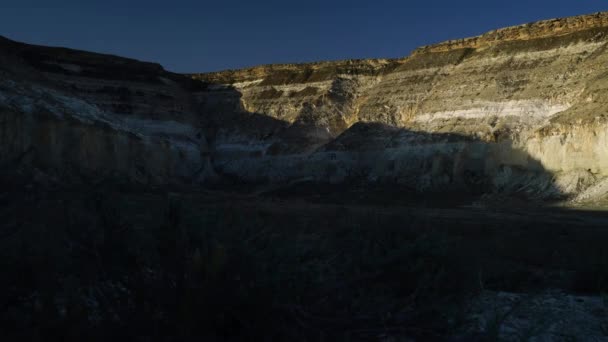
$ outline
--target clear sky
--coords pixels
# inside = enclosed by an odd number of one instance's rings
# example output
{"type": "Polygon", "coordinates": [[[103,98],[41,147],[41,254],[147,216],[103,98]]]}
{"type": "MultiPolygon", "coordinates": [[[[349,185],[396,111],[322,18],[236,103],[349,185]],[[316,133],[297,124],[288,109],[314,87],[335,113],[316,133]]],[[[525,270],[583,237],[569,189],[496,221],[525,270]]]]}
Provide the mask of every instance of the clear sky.
{"type": "Polygon", "coordinates": [[[303,0],[297,1],[279,0],[109,0],[101,1],[79,0],[0,0],[0,34],[12,39],[37,44],[69,47],[113,54],[160,63],[169,70],[179,72],[202,72],[272,63],[300,62],[357,58],[378,58],[401,57],[409,54],[417,46],[479,34],[492,29],[544,19],[597,12],[608,9],[608,0],[433,0],[419,1],[397,0],[303,0]]]}

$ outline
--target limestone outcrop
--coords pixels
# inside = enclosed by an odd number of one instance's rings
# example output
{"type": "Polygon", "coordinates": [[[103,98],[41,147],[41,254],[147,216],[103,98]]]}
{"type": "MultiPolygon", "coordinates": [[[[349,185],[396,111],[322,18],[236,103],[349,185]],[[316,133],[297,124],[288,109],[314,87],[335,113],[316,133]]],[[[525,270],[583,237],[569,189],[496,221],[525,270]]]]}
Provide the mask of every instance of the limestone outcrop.
{"type": "MultiPolygon", "coordinates": [[[[303,178],[339,182],[347,181],[353,173],[371,181],[398,182],[424,189],[460,189],[473,183],[491,191],[509,189],[542,195],[575,194],[608,175],[606,161],[607,98],[606,83],[608,13],[544,21],[492,31],[481,36],[419,48],[409,57],[392,60],[368,60],[292,65],[279,65],[191,76],[211,85],[200,97],[205,119],[224,114],[229,106],[204,100],[228,93],[239,105],[240,119],[261,116],[280,123],[283,128],[257,135],[240,132],[239,139],[233,134],[219,134],[213,145],[216,169],[253,181],[274,181],[303,178]]],[[[215,125],[215,131],[222,131],[223,127],[215,125]]]]}
{"type": "Polygon", "coordinates": [[[72,182],[93,182],[116,180],[150,184],[159,184],[199,182],[210,175],[205,141],[195,124],[196,116],[190,93],[197,83],[185,77],[167,72],[158,64],[140,62],[128,59],[67,49],[33,46],[2,39],[0,46],[0,160],[4,167],[35,168],[57,178],[72,182]]]}
{"type": "Polygon", "coordinates": [[[578,196],[608,178],[608,86],[606,66],[608,62],[608,12],[590,15],[550,20],[496,30],[480,36],[421,47],[405,58],[273,65],[205,74],[176,75],[155,64],[65,49],[32,46],[1,39],[0,44],[0,103],[2,114],[0,159],[7,163],[24,163],[62,174],[77,174],[82,178],[125,177],[143,183],[180,183],[197,184],[224,176],[232,180],[260,183],[289,183],[304,180],[335,183],[372,182],[404,185],[420,191],[497,191],[520,192],[536,196],[578,196]]]}

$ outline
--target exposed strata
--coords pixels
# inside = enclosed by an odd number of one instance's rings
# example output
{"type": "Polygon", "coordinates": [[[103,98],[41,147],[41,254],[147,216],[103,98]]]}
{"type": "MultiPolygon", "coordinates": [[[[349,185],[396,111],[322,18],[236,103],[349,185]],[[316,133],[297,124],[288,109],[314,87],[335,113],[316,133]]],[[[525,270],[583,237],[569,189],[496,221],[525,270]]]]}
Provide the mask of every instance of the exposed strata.
{"type": "Polygon", "coordinates": [[[194,82],[184,77],[166,72],[159,64],[140,62],[128,59],[67,49],[32,46],[3,39],[0,43],[0,108],[1,114],[0,139],[0,158],[4,164],[38,168],[57,176],[74,181],[98,181],[110,179],[121,179],[148,184],[160,184],[199,181],[208,176],[205,141],[196,125],[195,112],[190,93],[194,82]]]}
{"type": "MultiPolygon", "coordinates": [[[[136,148],[115,160],[110,157],[93,168],[104,177],[117,172],[154,183],[181,181],[196,182],[208,180],[215,172],[249,182],[290,182],[300,180],[343,182],[354,180],[405,184],[420,189],[467,189],[523,191],[540,195],[577,194],[608,176],[606,157],[608,90],[604,67],[608,61],[608,12],[591,15],[544,21],[497,30],[476,37],[419,48],[407,58],[272,65],[239,70],[183,76],[167,72],[155,64],[65,49],[35,47],[4,40],[0,42],[3,79],[0,83],[0,104],[15,117],[37,125],[44,118],[77,123],[83,127],[108,132],[93,143],[80,140],[66,145],[100,146],[112,157],[131,150],[124,145],[109,147],[108,141],[130,141],[136,148]]],[[[13,126],[28,137],[35,130],[20,123],[5,124],[3,140],[19,147],[3,148],[3,160],[14,158],[33,146],[46,151],[32,160],[52,159],[55,168],[61,168],[67,158],[75,168],[86,169],[97,152],[93,147],[77,153],[64,147],[52,147],[67,136],[81,136],[60,131],[51,139],[32,141],[12,136],[13,126]]]]}
{"type": "MultiPolygon", "coordinates": [[[[484,175],[490,184],[504,184],[504,176],[517,174],[518,182],[537,183],[533,186],[521,186],[532,192],[575,193],[607,175],[604,141],[606,106],[605,74],[608,13],[599,14],[551,20],[492,31],[479,37],[443,43],[418,49],[409,57],[397,60],[337,62],[298,66],[292,65],[270,66],[244,70],[195,75],[196,79],[211,83],[223,82],[238,99],[243,113],[255,113],[285,123],[286,129],[263,139],[241,137],[242,154],[238,154],[238,141],[230,140],[231,158],[222,159],[223,139],[216,140],[217,169],[252,180],[280,180],[299,177],[343,181],[351,174],[365,174],[369,179],[444,188],[449,184],[466,182],[459,175],[469,174],[484,175]],[[298,148],[289,147],[289,141],[281,137],[281,133],[289,130],[299,126],[307,138],[297,140],[298,148]],[[363,132],[355,123],[380,123],[384,125],[374,137],[369,131],[363,132]],[[358,143],[326,155],[345,136],[358,143]]],[[[207,116],[226,111],[224,107],[206,106],[207,116]]],[[[213,89],[201,96],[212,96],[213,89]]]]}
{"type": "Polygon", "coordinates": [[[414,54],[432,52],[441,52],[453,50],[470,48],[477,49],[503,42],[529,40],[559,36],[596,28],[603,28],[608,26],[608,13],[604,12],[599,12],[595,14],[546,20],[510,27],[494,30],[486,33],[480,36],[448,41],[437,44],[420,47],[414,51],[414,54]]]}

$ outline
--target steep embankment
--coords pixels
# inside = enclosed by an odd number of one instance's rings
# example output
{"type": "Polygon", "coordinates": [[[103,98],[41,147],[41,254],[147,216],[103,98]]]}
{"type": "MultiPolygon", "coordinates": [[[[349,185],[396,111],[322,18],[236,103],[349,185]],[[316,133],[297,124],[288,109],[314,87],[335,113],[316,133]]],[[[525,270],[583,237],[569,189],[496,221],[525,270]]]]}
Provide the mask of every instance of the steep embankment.
{"type": "Polygon", "coordinates": [[[471,187],[548,194],[571,194],[579,192],[608,174],[606,154],[608,97],[605,66],[608,61],[608,12],[591,15],[550,20],[492,31],[481,36],[418,48],[410,57],[397,60],[361,60],[293,65],[266,66],[236,71],[193,75],[195,79],[211,84],[207,91],[197,94],[203,109],[203,122],[207,130],[213,131],[214,164],[220,171],[253,181],[269,180],[276,181],[309,177],[318,180],[343,181],[354,175],[373,181],[397,182],[421,188],[471,187]],[[257,125],[257,130],[241,129],[253,117],[264,117],[274,125],[257,125]],[[229,121],[219,120],[230,111],[229,121]]]}
{"type": "Polygon", "coordinates": [[[1,38],[0,43],[0,159],[4,166],[40,170],[49,175],[68,181],[98,181],[110,179],[119,179],[148,184],[162,184],[203,180],[207,170],[206,148],[199,129],[195,125],[195,112],[190,93],[198,83],[185,77],[166,72],[160,65],[111,56],[60,48],[50,48],[23,44],[1,38]]]}

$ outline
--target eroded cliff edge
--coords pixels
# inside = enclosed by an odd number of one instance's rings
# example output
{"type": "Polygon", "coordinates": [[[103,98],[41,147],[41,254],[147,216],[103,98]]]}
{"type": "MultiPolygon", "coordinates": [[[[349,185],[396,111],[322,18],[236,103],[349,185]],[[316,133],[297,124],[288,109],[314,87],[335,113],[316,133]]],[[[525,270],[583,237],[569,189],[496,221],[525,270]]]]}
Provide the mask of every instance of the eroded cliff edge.
{"type": "Polygon", "coordinates": [[[495,191],[511,190],[540,194],[580,195],[607,176],[606,78],[608,13],[544,21],[493,31],[477,37],[442,43],[417,49],[410,57],[392,60],[359,60],[292,65],[276,65],[191,76],[209,84],[208,90],[198,95],[204,113],[203,120],[214,132],[215,167],[220,171],[253,181],[280,181],[303,178],[343,183],[354,174],[376,182],[400,183],[421,189],[439,189],[478,186],[495,191]],[[262,117],[273,122],[267,126],[257,125],[257,131],[235,129],[240,119],[246,121],[254,117],[262,117]],[[236,110],[241,113],[230,127],[223,127],[217,118],[236,110]],[[234,101],[217,102],[218,97],[234,101]]]}
{"type": "Polygon", "coordinates": [[[73,50],[32,46],[1,39],[0,44],[0,104],[2,109],[1,158],[5,164],[29,165],[66,178],[92,179],[123,178],[149,184],[199,184],[220,179],[260,183],[287,183],[304,180],[338,183],[365,182],[399,184],[418,190],[461,190],[520,192],[536,196],[595,196],[608,191],[607,122],[608,97],[605,66],[608,61],[608,12],[590,15],[550,20],[497,30],[480,36],[421,47],[405,58],[276,65],[195,75],[179,75],[165,71],[160,65],[73,50]]]}

